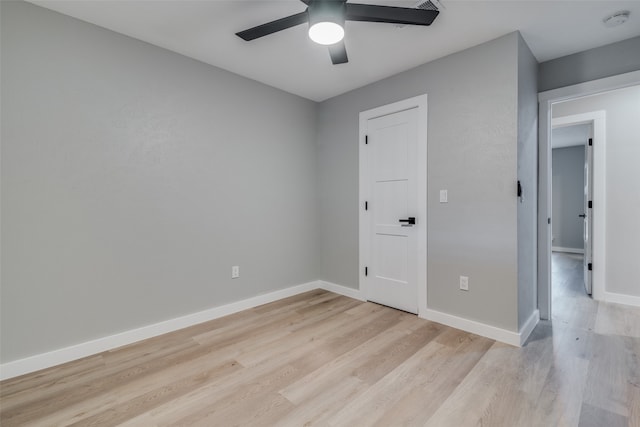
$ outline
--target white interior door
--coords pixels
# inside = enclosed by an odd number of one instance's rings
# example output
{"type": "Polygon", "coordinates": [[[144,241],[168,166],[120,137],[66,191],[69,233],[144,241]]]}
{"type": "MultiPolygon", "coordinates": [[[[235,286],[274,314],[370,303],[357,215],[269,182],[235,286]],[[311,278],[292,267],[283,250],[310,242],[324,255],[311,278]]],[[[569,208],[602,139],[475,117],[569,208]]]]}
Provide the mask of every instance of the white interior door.
{"type": "Polygon", "coordinates": [[[592,182],[593,154],[592,139],[590,139],[585,146],[584,182],[584,205],[583,222],[584,258],[583,264],[585,289],[588,294],[592,294],[592,271],[590,267],[592,264],[592,209],[589,205],[592,200],[592,182]]]}
{"type": "Polygon", "coordinates": [[[370,262],[366,291],[368,300],[413,313],[418,312],[418,231],[426,226],[418,216],[419,209],[418,200],[418,108],[414,108],[371,119],[367,120],[368,149],[368,183],[371,200],[369,204],[370,218],[369,226],[370,262]]]}

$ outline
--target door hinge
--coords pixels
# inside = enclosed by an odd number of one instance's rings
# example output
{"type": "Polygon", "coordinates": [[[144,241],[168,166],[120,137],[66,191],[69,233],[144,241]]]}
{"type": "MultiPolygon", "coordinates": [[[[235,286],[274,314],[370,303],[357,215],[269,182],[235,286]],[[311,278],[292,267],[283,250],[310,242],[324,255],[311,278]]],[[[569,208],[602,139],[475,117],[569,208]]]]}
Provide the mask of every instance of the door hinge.
{"type": "Polygon", "coordinates": [[[551,219],[549,216],[548,220],[548,224],[551,224],[551,219]]]}
{"type": "Polygon", "coordinates": [[[365,211],[369,210],[368,209],[368,201],[365,201],[365,211]]]}
{"type": "Polygon", "coordinates": [[[591,271],[592,271],[593,265],[592,267],[592,263],[588,263],[588,270],[591,271]]]}
{"type": "Polygon", "coordinates": [[[365,276],[368,276],[368,267],[365,267],[365,276]]]}
{"type": "Polygon", "coordinates": [[[368,144],[368,135],[365,135],[365,144],[368,144]]]}
{"type": "Polygon", "coordinates": [[[588,143],[589,146],[592,146],[593,144],[593,139],[591,138],[589,138],[588,143]]]}
{"type": "Polygon", "coordinates": [[[588,208],[592,208],[592,201],[588,201],[588,208]]]}

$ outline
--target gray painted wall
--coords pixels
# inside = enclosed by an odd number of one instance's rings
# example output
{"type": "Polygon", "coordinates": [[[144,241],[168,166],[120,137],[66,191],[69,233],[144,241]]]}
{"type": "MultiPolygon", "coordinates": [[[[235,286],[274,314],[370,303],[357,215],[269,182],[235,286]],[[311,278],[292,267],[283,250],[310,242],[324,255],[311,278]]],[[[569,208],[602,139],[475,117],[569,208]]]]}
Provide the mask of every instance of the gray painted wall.
{"type": "Polygon", "coordinates": [[[426,64],[321,103],[318,115],[319,212],[321,252],[321,276],[325,280],[354,288],[358,288],[358,112],[426,93],[428,98],[428,308],[511,330],[518,330],[517,225],[515,187],[517,170],[518,134],[518,33],[513,33],[501,38],[426,64]],[[470,291],[459,290],[459,275],[470,276],[470,291]],[[438,204],[439,189],[449,189],[449,204],[438,204]]]}
{"type": "Polygon", "coordinates": [[[592,49],[544,62],[539,65],[539,91],[544,91],[625,73],[640,70],[640,36],[592,49]]]}
{"type": "Polygon", "coordinates": [[[523,195],[517,204],[518,280],[518,329],[522,328],[525,323],[537,308],[537,159],[538,113],[537,84],[538,63],[523,39],[518,34],[518,105],[517,176],[522,185],[523,195]]]}
{"type": "Polygon", "coordinates": [[[583,220],[577,216],[584,212],[584,146],[573,146],[575,147],[556,148],[552,150],[552,246],[577,249],[584,249],[583,234],[583,220]]]}
{"type": "MultiPolygon", "coordinates": [[[[605,291],[634,296],[640,296],[640,284],[637,279],[640,275],[640,264],[637,259],[640,252],[640,228],[637,223],[640,216],[640,169],[637,164],[640,157],[640,85],[553,105],[553,117],[557,117],[601,110],[606,110],[606,170],[605,174],[606,214],[606,262],[605,291]]],[[[599,203],[596,198],[593,203],[599,203]]]]}
{"type": "Polygon", "coordinates": [[[27,3],[1,1],[2,125],[1,190],[2,194],[1,355],[3,363],[298,284],[319,279],[317,224],[315,124],[317,104],[170,52],[27,3]],[[231,265],[240,265],[241,278],[230,280],[231,265]]]}

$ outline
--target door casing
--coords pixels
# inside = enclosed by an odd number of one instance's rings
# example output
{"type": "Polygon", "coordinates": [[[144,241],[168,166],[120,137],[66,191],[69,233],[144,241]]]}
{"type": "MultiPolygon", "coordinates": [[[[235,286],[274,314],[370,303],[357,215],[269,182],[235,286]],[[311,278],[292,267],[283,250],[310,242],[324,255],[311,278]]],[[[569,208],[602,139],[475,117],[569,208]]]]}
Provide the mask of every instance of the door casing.
{"type": "Polygon", "coordinates": [[[418,233],[418,270],[417,274],[418,302],[418,316],[423,317],[427,309],[427,153],[427,94],[417,96],[364,111],[359,114],[359,198],[358,202],[359,220],[359,288],[362,294],[366,299],[367,291],[367,277],[365,273],[365,267],[371,266],[370,239],[370,211],[365,210],[365,202],[371,200],[368,183],[369,172],[366,151],[366,132],[368,120],[406,110],[417,108],[418,114],[418,155],[420,160],[418,164],[418,208],[417,217],[421,227],[418,233]]]}
{"type": "MultiPolygon", "coordinates": [[[[539,132],[538,205],[538,306],[541,319],[551,319],[551,226],[547,220],[551,215],[551,110],[554,103],[610,91],[640,84],[640,71],[635,71],[614,76],[538,93],[539,109],[539,132]]],[[[602,299],[605,290],[596,287],[592,296],[596,299],[602,299]]],[[[604,275],[601,279],[596,277],[597,271],[595,253],[593,278],[594,282],[600,281],[603,286],[604,275]]],[[[594,162],[598,155],[594,144],[594,162]]],[[[594,227],[594,244],[597,238],[596,234],[597,230],[594,227]]],[[[599,198],[594,185],[594,198],[599,198]]],[[[594,173],[596,173],[597,165],[594,164],[594,173]]],[[[594,175],[594,181],[598,178],[594,175]]]]}

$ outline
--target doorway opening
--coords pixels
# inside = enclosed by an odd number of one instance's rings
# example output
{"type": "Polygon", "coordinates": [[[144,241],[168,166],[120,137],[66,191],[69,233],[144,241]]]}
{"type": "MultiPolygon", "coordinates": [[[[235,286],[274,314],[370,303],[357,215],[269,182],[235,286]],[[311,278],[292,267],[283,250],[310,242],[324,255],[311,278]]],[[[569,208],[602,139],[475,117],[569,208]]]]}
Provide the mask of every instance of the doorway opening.
{"type": "MultiPolygon", "coordinates": [[[[625,93],[640,84],[640,71],[624,74],[539,93],[539,158],[538,237],[538,305],[541,319],[552,319],[552,247],[557,245],[553,242],[552,209],[552,128],[559,123],[553,121],[552,109],[556,114],[592,116],[577,120],[575,116],[563,124],[592,123],[593,147],[593,203],[591,209],[585,209],[584,214],[592,213],[592,228],[590,236],[592,243],[591,265],[585,263],[583,273],[587,271],[592,280],[592,294],[594,300],[615,302],[640,306],[640,296],[635,296],[636,290],[625,288],[627,282],[619,277],[633,277],[633,271],[623,276],[607,264],[612,258],[610,252],[605,258],[605,251],[609,252],[612,248],[625,249],[629,241],[634,245],[637,240],[625,238],[625,218],[618,219],[614,224],[611,219],[620,211],[626,215],[629,207],[633,210],[635,205],[629,204],[626,195],[633,187],[635,173],[633,149],[637,145],[630,143],[629,132],[623,133],[621,137],[612,138],[611,143],[623,148],[612,151],[606,149],[609,129],[605,132],[605,109],[608,121],[610,110],[612,117],[627,117],[627,111],[638,111],[633,97],[618,104],[601,104],[606,99],[618,99],[615,94],[625,93]],[[610,204],[618,201],[613,193],[604,191],[607,185],[615,185],[621,195],[620,199],[623,209],[613,209],[610,204]],[[615,161],[616,167],[612,169],[610,161],[615,161]],[[626,156],[617,154],[626,151],[630,153],[626,156]],[[612,237],[618,239],[614,243],[612,237]],[[607,223],[610,228],[605,230],[607,223]]],[[[634,269],[637,265],[625,255],[631,251],[620,251],[625,261],[623,265],[634,269]]],[[[611,124],[612,129],[616,118],[611,124]]]]}
{"type": "Polygon", "coordinates": [[[590,272],[586,267],[591,261],[591,215],[588,210],[593,198],[591,193],[592,161],[593,121],[581,122],[585,117],[564,117],[552,119],[551,145],[552,149],[552,215],[551,228],[552,232],[551,279],[552,305],[554,308],[552,316],[554,320],[571,325],[576,317],[576,307],[590,307],[591,281],[590,272]]]}

